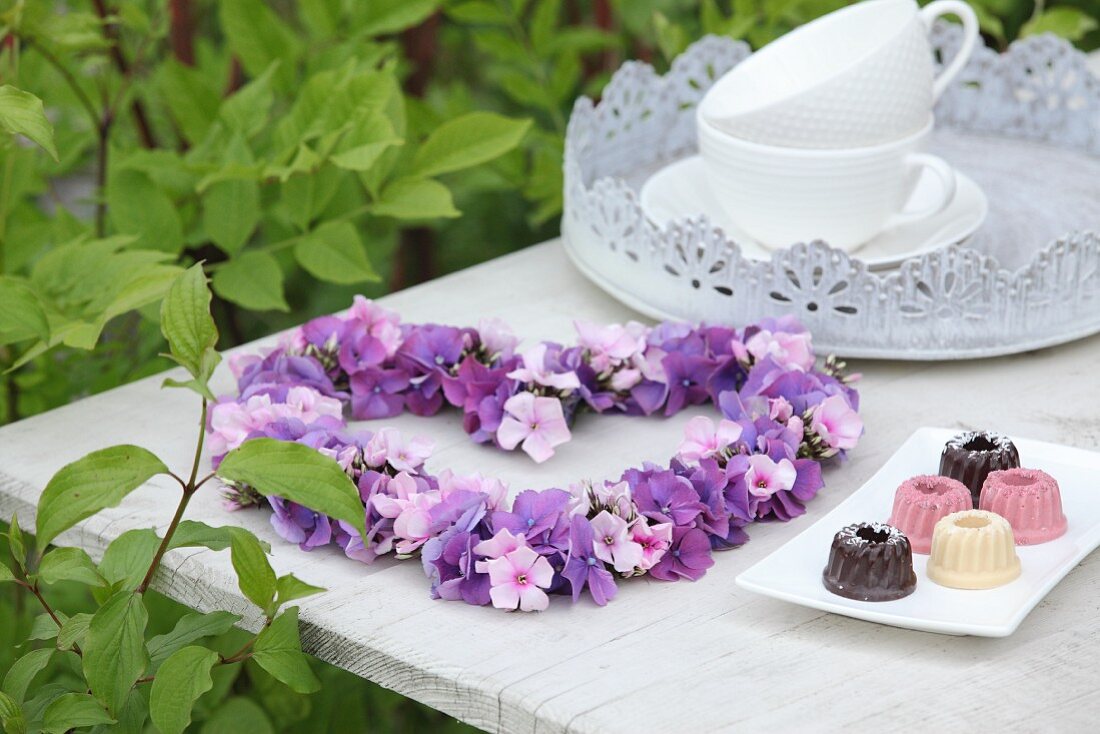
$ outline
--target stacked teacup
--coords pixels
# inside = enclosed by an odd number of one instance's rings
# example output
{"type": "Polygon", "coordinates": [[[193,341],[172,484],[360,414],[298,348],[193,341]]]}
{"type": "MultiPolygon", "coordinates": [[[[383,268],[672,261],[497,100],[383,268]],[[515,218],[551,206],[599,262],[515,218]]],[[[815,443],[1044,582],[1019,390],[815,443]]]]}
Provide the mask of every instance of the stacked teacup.
{"type": "Polygon", "coordinates": [[[974,10],[960,0],[936,0],[922,9],[912,0],[865,0],[804,25],[756,52],[717,81],[700,104],[697,119],[700,152],[706,164],[708,181],[732,222],[761,244],[772,249],[818,238],[839,249],[852,252],[884,230],[940,213],[955,197],[956,181],[953,169],[941,159],[922,152],[934,125],[933,104],[968,61],[979,32],[974,10]],[[935,18],[950,14],[962,20],[963,44],[937,76],[928,34],[935,18]],[[932,174],[938,183],[938,192],[916,212],[906,208],[920,177],[932,174]]]}

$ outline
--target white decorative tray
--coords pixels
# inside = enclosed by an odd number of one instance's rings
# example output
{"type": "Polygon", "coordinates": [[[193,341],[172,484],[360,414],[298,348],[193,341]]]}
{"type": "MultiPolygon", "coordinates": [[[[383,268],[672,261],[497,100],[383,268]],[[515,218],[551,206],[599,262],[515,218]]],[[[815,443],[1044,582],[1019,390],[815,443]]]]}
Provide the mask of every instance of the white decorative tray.
{"type": "MultiPolygon", "coordinates": [[[[696,152],[694,117],[696,104],[716,78],[750,54],[745,43],[714,37],[703,38],[675,60],[668,74],[659,77],[647,64],[628,62],[617,72],[597,104],[584,97],[575,104],[566,139],[563,238],[568,253],[585,275],[624,303],[651,317],[742,324],[768,317],[794,313],[813,331],[818,348],[845,356],[926,360],[982,357],[1036,349],[1100,332],[1100,238],[1093,230],[1100,225],[1100,80],[1088,71],[1085,56],[1054,36],[1037,36],[1015,43],[1003,56],[983,46],[940,100],[932,149],[982,186],[989,200],[989,217],[968,241],[905,260],[897,269],[873,272],[860,260],[819,242],[795,245],[764,262],[743,257],[737,244],[700,215],[661,227],[648,220],[639,206],[637,190],[654,171],[696,152]]],[[[944,23],[933,30],[933,43],[946,59],[953,55],[959,29],[944,23]]]]}
{"type": "Polygon", "coordinates": [[[1096,478],[1100,470],[1100,454],[1048,443],[1013,438],[1025,466],[1042,469],[1059,481],[1064,509],[1069,525],[1065,536],[1035,546],[1016,546],[1022,565],[1021,577],[1003,586],[981,591],[952,589],[935,584],[926,577],[927,555],[913,554],[917,583],[914,593],[900,600],[885,602],[862,602],[837,596],[825,590],[821,577],[835,532],[852,522],[885,521],[890,515],[895,490],[902,481],[918,474],[936,474],[942,445],[959,431],[923,427],[913,434],[867,483],[811,527],[738,576],[735,583],[749,590],[794,603],[883,624],[945,634],[1000,637],[1010,635],[1046,594],[1088,554],[1100,546],[1100,493],[1096,489],[1096,478]]]}

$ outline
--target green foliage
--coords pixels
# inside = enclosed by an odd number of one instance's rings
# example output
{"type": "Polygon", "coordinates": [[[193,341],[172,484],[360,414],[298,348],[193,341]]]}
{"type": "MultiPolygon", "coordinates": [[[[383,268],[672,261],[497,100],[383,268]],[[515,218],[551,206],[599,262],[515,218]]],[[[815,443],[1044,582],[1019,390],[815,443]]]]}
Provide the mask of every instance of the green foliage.
{"type": "Polygon", "coordinates": [[[94,696],[113,714],[121,711],[136,681],[142,674],[147,664],[144,638],[148,615],[141,596],[128,590],[123,590],[114,595],[94,614],[88,627],[83,655],[83,668],[85,677],[94,696]]]}
{"type": "Polygon", "coordinates": [[[191,714],[195,701],[202,695],[213,688],[211,672],[219,657],[215,651],[200,646],[189,646],[176,651],[161,665],[153,682],[150,697],[151,718],[162,734],[181,734],[191,722],[191,714]]]}
{"type": "Polygon", "coordinates": [[[217,469],[218,476],[226,480],[248,485],[265,495],[276,495],[308,507],[349,524],[365,537],[366,533],[364,513],[357,489],[336,461],[302,444],[263,438],[248,441],[226,455],[217,469]]]}
{"type": "Polygon", "coordinates": [[[118,446],[94,452],[62,468],[48,483],[40,498],[37,517],[37,539],[39,548],[43,548],[60,533],[82,520],[106,508],[117,506],[125,496],[155,475],[168,472],[167,467],[151,452],[136,446],[118,446]]]}
{"type": "Polygon", "coordinates": [[[51,155],[54,160],[58,160],[58,153],[55,145],[53,128],[45,114],[42,101],[34,95],[6,84],[0,87],[0,129],[12,135],[17,134],[23,135],[38,145],[51,155]]]}
{"type": "Polygon", "coordinates": [[[298,607],[290,607],[258,634],[253,650],[253,660],[271,675],[298,693],[312,693],[319,689],[319,682],[311,670],[302,652],[298,632],[298,607]]]}
{"type": "MultiPolygon", "coordinates": [[[[161,732],[183,732],[191,723],[196,704],[225,677],[214,669],[251,659],[298,694],[310,693],[320,686],[300,648],[296,607],[279,614],[282,605],[323,591],[290,575],[277,577],[267,558],[268,546],[242,527],[218,528],[182,518],[191,497],[213,476],[197,478],[201,452],[197,450],[188,482],[178,478],[155,455],[137,446],[119,446],[95,452],[60,469],[44,490],[37,509],[37,555],[29,556],[27,542],[16,518],[6,532],[11,562],[0,564],[1,578],[31,592],[44,610],[26,634],[31,641],[53,641],[53,646],[32,650],[8,667],[0,697],[0,720],[6,732],[66,732],[73,729],[110,725],[126,731],[140,731],[148,717],[161,732]],[[229,549],[242,593],[263,611],[266,623],[260,633],[231,656],[196,642],[227,633],[240,617],[223,612],[186,615],[170,630],[147,639],[151,621],[145,592],[167,550],[186,547],[229,549]],[[118,505],[129,493],[157,474],[170,475],[182,489],[178,508],[163,539],[153,529],[132,529],[109,544],[98,567],[85,551],[74,548],[45,549],[56,536],[103,509],[118,505]],[[84,585],[98,604],[90,610],[67,613],[51,607],[43,588],[67,584],[84,585]],[[57,655],[69,662],[74,680],[70,686],[43,686],[31,700],[24,700],[32,681],[57,655]],[[138,687],[151,682],[148,698],[138,687]]],[[[174,359],[192,374],[192,386],[206,398],[206,382],[221,356],[216,352],[217,330],[209,311],[211,298],[201,265],[194,265],[175,279],[161,305],[161,327],[174,359]]],[[[268,456],[276,467],[297,454],[242,451],[229,462],[232,475],[274,488],[289,497],[306,497],[347,516],[348,499],[354,496],[360,529],[363,521],[357,494],[346,475],[332,462],[313,463],[322,480],[315,485],[299,473],[272,479],[270,470],[254,466],[257,457],[268,456]]]]}

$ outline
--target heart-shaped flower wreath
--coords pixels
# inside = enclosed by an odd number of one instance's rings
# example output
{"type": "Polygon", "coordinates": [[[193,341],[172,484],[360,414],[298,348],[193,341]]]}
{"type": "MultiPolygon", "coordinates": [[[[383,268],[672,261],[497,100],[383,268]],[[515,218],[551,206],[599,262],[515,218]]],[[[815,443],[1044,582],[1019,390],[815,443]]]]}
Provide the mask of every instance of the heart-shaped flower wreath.
{"type": "Polygon", "coordinates": [[[576,347],[544,342],[517,353],[517,340],[499,320],[484,321],[475,329],[429,324],[402,324],[396,314],[358,296],[346,316],[321,317],[306,324],[269,353],[230,360],[240,391],[211,408],[208,429],[214,461],[251,438],[266,437],[306,444],[336,459],[356,484],[364,505],[367,535],[309,508],[275,497],[264,499],[244,485],[228,488],[231,508],[269,503],[276,532],[306,550],[335,542],[348,556],[368,563],[387,553],[405,559],[419,554],[434,597],[527,612],[548,607],[548,593],[571,594],[575,602],[586,589],[603,606],[616,592],[616,578],[647,574],[663,580],[699,579],[713,563],[712,551],[737,547],[749,539],[743,528],[752,521],[795,518],[822,487],[821,464],[853,448],[862,433],[857,394],[841,364],[830,357],[818,370],[809,334],[793,317],[767,321],[742,329],[674,323],[601,326],[578,322],[576,347]],[[509,450],[520,447],[539,463],[570,437],[569,427],[581,411],[670,416],[688,405],[717,404],[724,418],[696,417],[687,423],[684,440],[667,466],[650,464],[626,470],[617,481],[581,482],[567,489],[524,490],[509,503],[507,487],[496,479],[425,471],[432,443],[424,439],[403,440],[395,429],[349,432],[344,412],[357,420],[386,418],[405,411],[432,416],[447,404],[463,410],[465,431],[476,441],[509,450]]]}

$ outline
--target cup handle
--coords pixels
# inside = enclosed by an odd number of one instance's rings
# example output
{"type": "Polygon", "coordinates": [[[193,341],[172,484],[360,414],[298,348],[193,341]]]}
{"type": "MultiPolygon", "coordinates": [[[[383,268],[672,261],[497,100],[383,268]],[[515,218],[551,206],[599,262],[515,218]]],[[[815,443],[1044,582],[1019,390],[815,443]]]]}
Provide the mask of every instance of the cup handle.
{"type": "Polygon", "coordinates": [[[921,169],[929,169],[939,180],[942,188],[940,198],[935,204],[915,212],[905,211],[895,214],[886,222],[885,229],[925,219],[940,213],[951,203],[955,196],[957,188],[957,179],[953,168],[942,159],[936,156],[922,153],[912,153],[906,157],[905,161],[908,172],[917,177],[921,169]]]}
{"type": "Polygon", "coordinates": [[[963,33],[963,41],[955,57],[933,82],[933,102],[939,98],[953,79],[965,67],[974,49],[979,33],[979,24],[976,14],[969,5],[961,0],[936,0],[920,10],[919,16],[929,31],[935,20],[945,15],[954,14],[962,21],[963,33]]]}

